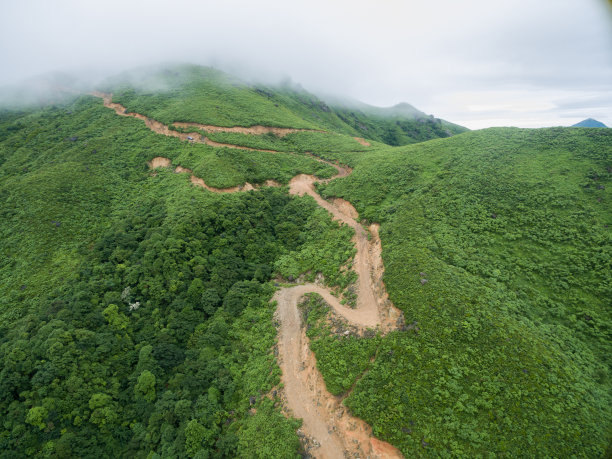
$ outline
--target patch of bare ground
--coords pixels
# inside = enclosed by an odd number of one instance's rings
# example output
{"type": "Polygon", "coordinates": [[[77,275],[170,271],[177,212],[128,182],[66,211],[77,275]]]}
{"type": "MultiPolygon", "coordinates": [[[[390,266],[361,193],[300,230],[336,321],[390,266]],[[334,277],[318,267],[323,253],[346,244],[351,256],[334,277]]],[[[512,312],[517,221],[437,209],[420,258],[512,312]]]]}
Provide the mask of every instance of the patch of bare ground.
{"type": "Polygon", "coordinates": [[[152,159],[152,160],[148,162],[149,168],[153,169],[160,168],[167,168],[171,166],[171,162],[170,159],[163,157],[156,157],[152,159]]]}
{"type": "Polygon", "coordinates": [[[208,132],[219,132],[236,133],[254,135],[261,135],[271,133],[279,137],[283,137],[291,133],[300,132],[325,132],[321,130],[288,128],[270,127],[258,125],[249,127],[242,127],[238,126],[232,127],[226,127],[188,122],[175,122],[174,125],[180,128],[185,129],[196,128],[208,132]]]}
{"type": "Polygon", "coordinates": [[[364,146],[371,146],[371,144],[363,138],[359,137],[353,137],[357,142],[364,146]]]}

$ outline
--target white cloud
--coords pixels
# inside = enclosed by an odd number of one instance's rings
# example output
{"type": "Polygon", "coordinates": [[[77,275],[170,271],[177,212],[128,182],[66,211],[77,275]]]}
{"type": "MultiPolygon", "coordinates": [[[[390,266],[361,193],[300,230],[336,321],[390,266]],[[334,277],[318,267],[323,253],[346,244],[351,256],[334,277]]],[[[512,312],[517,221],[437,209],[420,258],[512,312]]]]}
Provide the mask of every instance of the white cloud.
{"type": "Polygon", "coordinates": [[[90,68],[101,74],[111,74],[133,66],[170,60],[177,60],[216,65],[252,77],[273,80],[289,75],[308,89],[349,95],[376,105],[390,105],[404,100],[427,112],[471,127],[504,124],[540,126],[563,120],[569,112],[556,102],[569,96],[575,116],[599,116],[603,122],[612,126],[612,107],[608,96],[612,90],[612,18],[606,0],[463,0],[400,1],[330,0],[259,1],[117,0],[93,1],[63,0],[22,0],[4,4],[0,10],[0,83],[51,70],[90,68]],[[608,101],[594,113],[590,111],[597,96],[608,101]],[[583,112],[579,110],[580,97],[588,95],[583,112]],[[481,115],[476,122],[472,107],[489,109],[476,111],[481,115]]]}

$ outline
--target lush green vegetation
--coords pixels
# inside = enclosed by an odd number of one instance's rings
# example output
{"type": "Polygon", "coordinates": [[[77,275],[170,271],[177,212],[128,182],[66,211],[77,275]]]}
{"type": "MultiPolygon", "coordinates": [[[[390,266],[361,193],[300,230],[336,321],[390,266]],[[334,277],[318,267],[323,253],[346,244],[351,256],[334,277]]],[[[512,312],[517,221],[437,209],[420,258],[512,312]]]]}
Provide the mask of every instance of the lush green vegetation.
{"type": "MultiPolygon", "coordinates": [[[[381,109],[363,104],[356,108],[339,105],[329,105],[300,87],[289,82],[273,87],[248,84],[217,70],[204,67],[185,65],[162,70],[148,68],[123,74],[108,80],[102,89],[113,93],[113,100],[125,106],[129,111],[143,114],[169,125],[174,122],[192,122],[222,126],[250,126],[259,125],[311,129],[318,129],[360,137],[393,145],[402,145],[460,133],[467,129],[448,122],[430,117],[416,110],[381,109]]],[[[259,148],[257,139],[252,138],[248,141],[252,147],[259,148]]],[[[214,134],[219,139],[231,139],[226,135],[214,134]]],[[[349,147],[349,150],[361,150],[358,145],[349,147]]],[[[319,137],[313,139],[315,145],[321,142],[319,137]]]]}
{"type": "MultiPolygon", "coordinates": [[[[336,170],[307,156],[276,154],[212,148],[201,144],[193,144],[154,134],[140,120],[118,117],[110,110],[103,107],[98,99],[85,97],[68,106],[52,107],[32,113],[3,112],[0,127],[0,192],[3,198],[2,255],[0,277],[8,295],[16,302],[26,302],[73,271],[80,258],[75,248],[92,242],[106,224],[103,220],[110,210],[112,202],[121,202],[122,197],[131,192],[132,182],[139,182],[146,177],[147,161],[156,156],[167,156],[175,164],[190,168],[210,185],[221,188],[246,183],[262,183],[268,178],[284,183],[297,174],[304,173],[330,177],[336,170]]],[[[0,313],[13,316],[16,312],[11,308],[4,308],[0,313]]],[[[187,184],[188,177],[181,175],[180,180],[187,184]]]]}
{"type": "Polygon", "coordinates": [[[339,118],[358,132],[360,136],[394,146],[406,145],[437,138],[444,138],[467,131],[464,127],[425,114],[406,104],[400,104],[394,107],[384,108],[374,107],[359,103],[332,105],[333,110],[339,118]]]}
{"type": "Polygon", "coordinates": [[[217,187],[274,179],[284,181],[298,172],[330,175],[336,171],[307,156],[263,154],[188,144],[150,132],[139,120],[118,117],[97,99],[84,97],[67,106],[58,106],[31,113],[3,112],[0,121],[0,188],[4,201],[2,209],[2,320],[0,328],[0,449],[3,457],[254,457],[291,457],[298,453],[297,421],[287,419],[280,413],[274,388],[280,380],[272,349],[277,335],[272,318],[274,305],[269,302],[275,287],[270,281],[278,259],[288,263],[304,251],[318,250],[315,261],[336,273],[352,253],[351,233],[334,222],[309,198],[292,198],[282,189],[265,189],[256,192],[218,195],[191,186],[185,175],[162,169],[151,175],[145,162],[158,154],[198,171],[217,187]],[[317,246],[327,240],[324,253],[317,246]]]}
{"type": "Polygon", "coordinates": [[[277,272],[287,279],[297,279],[300,274],[304,274],[304,280],[313,282],[318,273],[322,274],[329,286],[339,286],[342,290],[357,280],[354,271],[340,269],[346,261],[353,257],[355,249],[349,242],[353,234],[353,230],[347,226],[340,227],[335,231],[338,236],[332,239],[329,238],[329,225],[326,221],[327,212],[319,208],[314,212],[319,216],[319,220],[314,220],[307,226],[302,226],[300,230],[300,223],[290,221],[282,224],[282,230],[288,240],[292,239],[299,243],[294,250],[279,257],[274,265],[277,272]],[[300,231],[304,233],[300,237],[300,231]]]}
{"type": "Polygon", "coordinates": [[[154,177],[145,163],[162,155],[218,188],[273,179],[285,184],[299,172],[330,178],[336,171],[303,152],[353,166],[353,174],[320,187],[323,195],[347,198],[367,220],[380,222],[388,293],[395,305],[403,310],[408,327],[385,336],[361,336],[338,321],[330,320],[321,298],[311,294],[302,307],[312,347],[329,390],[344,395],[351,411],[371,424],[376,435],[398,446],[409,457],[602,457],[612,437],[611,381],[612,331],[612,211],[612,135],[608,129],[489,129],[397,148],[377,143],[365,148],[350,137],[356,135],[388,143],[410,143],[444,134],[445,122],[409,120],[408,114],[334,107],[291,85],[273,89],[247,85],[208,69],[181,67],[147,77],[135,88],[126,75],[108,83],[118,102],[163,122],[188,121],[225,125],[262,124],[329,131],[293,133],[283,138],[222,133],[208,134],[213,140],[297,154],[255,152],[211,147],[154,134],[138,119],[118,116],[91,96],[63,105],[0,112],[0,361],[0,447],[3,457],[292,457],[299,453],[298,422],[282,416],[275,392],[280,378],[273,351],[276,332],[273,323],[273,276],[313,279],[320,272],[332,286],[346,287],[355,277],[344,270],[354,252],[350,230],[337,224],[309,198],[290,197],[283,188],[219,196],[191,186],[186,175],[160,169],[154,177]],[[413,131],[408,121],[422,123],[423,131],[413,131]]]}
{"type": "Polygon", "coordinates": [[[323,189],[323,194],[341,196],[353,202],[362,216],[381,223],[386,284],[393,303],[404,311],[407,323],[418,328],[384,338],[371,370],[358,383],[346,402],[355,414],[371,423],[376,433],[401,448],[408,455],[485,455],[491,452],[511,456],[572,456],[601,457],[610,440],[612,325],[611,213],[612,136],[607,130],[544,129],[538,130],[490,129],[394,150],[381,151],[363,157],[349,177],[332,182],[323,189]]]}
{"type": "Polygon", "coordinates": [[[300,305],[303,321],[306,325],[307,335],[310,340],[310,346],[317,359],[317,367],[322,372],[327,389],[334,395],[340,395],[352,388],[358,378],[362,376],[369,367],[381,342],[380,336],[375,335],[373,331],[368,331],[367,336],[363,337],[342,319],[330,318],[330,309],[320,295],[313,293],[306,296],[300,305]]]}
{"type": "Polygon", "coordinates": [[[260,149],[264,149],[287,152],[351,152],[351,151],[358,152],[366,151],[369,147],[362,145],[350,136],[327,132],[295,132],[282,137],[278,137],[274,134],[270,133],[262,135],[253,135],[233,133],[225,133],[221,132],[217,133],[208,132],[204,134],[212,140],[222,143],[235,144],[260,149]]]}

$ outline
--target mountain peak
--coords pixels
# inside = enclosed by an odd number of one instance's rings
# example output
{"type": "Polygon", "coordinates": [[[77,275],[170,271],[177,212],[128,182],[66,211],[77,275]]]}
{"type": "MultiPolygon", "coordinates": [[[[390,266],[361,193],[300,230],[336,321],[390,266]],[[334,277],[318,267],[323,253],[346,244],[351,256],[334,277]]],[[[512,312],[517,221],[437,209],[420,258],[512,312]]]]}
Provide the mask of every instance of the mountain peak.
{"type": "Polygon", "coordinates": [[[410,104],[406,102],[400,102],[392,107],[392,108],[400,110],[415,110],[415,107],[414,107],[410,104]]]}
{"type": "Polygon", "coordinates": [[[606,128],[607,126],[603,123],[592,118],[588,118],[584,120],[571,126],[572,127],[591,127],[606,128]]]}

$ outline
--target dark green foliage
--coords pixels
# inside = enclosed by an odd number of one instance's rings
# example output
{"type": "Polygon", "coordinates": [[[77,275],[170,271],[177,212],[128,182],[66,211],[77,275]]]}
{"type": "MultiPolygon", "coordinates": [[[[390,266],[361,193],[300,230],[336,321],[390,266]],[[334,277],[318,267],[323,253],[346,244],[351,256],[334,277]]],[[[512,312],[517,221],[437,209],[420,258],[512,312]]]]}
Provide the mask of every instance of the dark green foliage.
{"type": "Polygon", "coordinates": [[[0,191],[6,199],[2,209],[2,321],[0,328],[0,450],[9,457],[149,457],[222,457],[251,456],[254,437],[273,440],[273,445],[259,445],[260,457],[285,457],[298,453],[297,423],[280,415],[277,399],[266,396],[280,380],[272,350],[276,335],[270,300],[275,288],[269,283],[276,261],[308,246],[311,228],[336,245],[328,247],[326,269],[337,272],[351,254],[350,236],[309,198],[290,197],[284,189],[270,188],[255,192],[219,195],[190,186],[186,176],[161,169],[152,177],[145,162],[158,154],[195,169],[212,156],[222,161],[221,174],[234,171],[219,183],[226,186],[241,184],[242,177],[255,182],[274,178],[286,181],[296,173],[331,173],[335,170],[306,156],[261,155],[254,168],[244,170],[245,152],[214,150],[206,146],[185,144],[150,132],[141,121],[119,117],[88,96],[67,107],[57,107],[30,114],[3,115],[0,124],[1,141],[0,191]],[[176,160],[190,157],[193,165],[176,160]],[[265,165],[269,156],[275,165],[265,165]]]}
{"type": "Polygon", "coordinates": [[[340,105],[336,106],[332,105],[333,112],[348,125],[354,128],[360,136],[394,146],[407,145],[432,139],[450,137],[468,130],[464,127],[427,115],[406,104],[400,104],[394,107],[386,108],[380,108],[358,103],[355,107],[340,105]]]}
{"type": "Polygon", "coordinates": [[[274,408],[273,404],[269,399],[265,399],[258,405],[257,412],[245,421],[244,428],[239,432],[238,449],[238,457],[249,458],[296,458],[303,457],[297,453],[300,447],[299,439],[295,434],[301,423],[296,421],[287,422],[286,418],[274,408]]]}
{"type": "MultiPolygon", "coordinates": [[[[356,280],[356,274],[351,270],[342,270],[338,268],[355,255],[355,250],[352,244],[347,244],[353,234],[353,230],[347,226],[339,227],[337,223],[328,220],[328,212],[318,207],[314,212],[314,218],[300,224],[291,212],[284,213],[286,220],[276,228],[281,230],[282,237],[291,240],[290,234],[300,228],[306,230],[298,237],[292,239],[303,243],[294,250],[280,256],[275,263],[275,269],[284,277],[290,279],[297,278],[301,273],[306,273],[305,279],[312,282],[318,273],[324,274],[327,284],[334,286],[339,286],[343,289],[356,280]],[[341,237],[332,238],[328,236],[334,232],[341,237]]],[[[314,204],[314,200],[310,201],[314,204]]]]}

